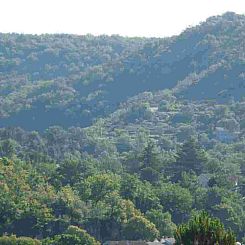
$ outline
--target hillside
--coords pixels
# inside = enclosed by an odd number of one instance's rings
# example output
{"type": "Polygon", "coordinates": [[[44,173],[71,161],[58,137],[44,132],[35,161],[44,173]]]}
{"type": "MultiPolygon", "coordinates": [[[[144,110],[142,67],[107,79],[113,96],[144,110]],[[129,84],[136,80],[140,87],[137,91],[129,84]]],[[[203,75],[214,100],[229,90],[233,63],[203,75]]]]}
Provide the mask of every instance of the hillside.
{"type": "Polygon", "coordinates": [[[195,27],[186,30],[178,36],[163,39],[157,38],[126,38],[118,36],[106,36],[44,35],[0,34],[0,126],[20,126],[26,129],[43,130],[51,125],[72,126],[90,126],[96,118],[107,116],[118,108],[119,104],[124,102],[129,98],[145,91],[156,91],[168,88],[174,91],[176,98],[198,101],[212,99],[224,104],[232,98],[236,101],[241,99],[245,92],[245,42],[245,16],[232,13],[227,13],[223,15],[210,18],[205,22],[195,27]]]}
{"type": "Polygon", "coordinates": [[[194,244],[198,240],[213,244],[235,245],[236,240],[245,242],[245,51],[245,16],[232,13],[227,13],[221,16],[212,17],[195,27],[189,28],[177,36],[166,38],[129,38],[117,36],[36,35],[10,34],[0,34],[0,244],[41,244],[45,245],[82,244],[90,245],[103,244],[107,241],[152,241],[166,237],[175,237],[177,244],[194,244]]]}

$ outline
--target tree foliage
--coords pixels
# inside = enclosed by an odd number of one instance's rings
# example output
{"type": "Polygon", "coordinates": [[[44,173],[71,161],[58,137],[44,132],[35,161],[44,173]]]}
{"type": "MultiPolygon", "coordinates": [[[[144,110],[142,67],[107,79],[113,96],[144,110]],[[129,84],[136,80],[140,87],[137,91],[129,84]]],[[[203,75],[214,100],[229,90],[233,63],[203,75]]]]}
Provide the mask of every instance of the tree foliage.
{"type": "Polygon", "coordinates": [[[231,231],[226,231],[223,226],[221,222],[217,219],[210,217],[206,212],[202,212],[196,215],[186,224],[180,225],[177,230],[175,236],[176,240],[176,244],[184,244],[188,245],[195,244],[218,244],[231,245],[236,243],[236,239],[234,235],[231,231]]]}

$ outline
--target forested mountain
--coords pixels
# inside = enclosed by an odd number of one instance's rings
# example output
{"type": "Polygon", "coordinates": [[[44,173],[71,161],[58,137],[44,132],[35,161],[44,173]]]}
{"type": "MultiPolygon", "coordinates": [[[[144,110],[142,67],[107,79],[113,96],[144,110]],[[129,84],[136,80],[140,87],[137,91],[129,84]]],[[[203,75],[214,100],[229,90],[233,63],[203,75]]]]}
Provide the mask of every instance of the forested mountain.
{"type": "Polygon", "coordinates": [[[129,38],[117,36],[36,35],[12,34],[0,34],[0,244],[97,245],[109,240],[152,240],[166,236],[176,237],[176,244],[195,244],[204,240],[209,244],[235,245],[236,239],[245,242],[245,44],[245,16],[232,13],[227,13],[221,16],[212,17],[195,27],[189,28],[177,36],[169,38],[129,38]]]}
{"type": "Polygon", "coordinates": [[[44,35],[0,34],[0,126],[10,125],[21,126],[27,129],[33,129],[42,130],[51,125],[74,126],[89,126],[96,118],[106,116],[117,108],[118,104],[133,96],[145,91],[155,91],[168,88],[173,89],[179,98],[184,97],[191,100],[212,99],[223,102],[232,97],[237,100],[243,96],[245,91],[244,84],[245,30],[245,16],[227,13],[222,16],[213,17],[195,27],[186,30],[178,36],[163,39],[157,38],[125,38],[118,36],[104,36],[44,35]]]}

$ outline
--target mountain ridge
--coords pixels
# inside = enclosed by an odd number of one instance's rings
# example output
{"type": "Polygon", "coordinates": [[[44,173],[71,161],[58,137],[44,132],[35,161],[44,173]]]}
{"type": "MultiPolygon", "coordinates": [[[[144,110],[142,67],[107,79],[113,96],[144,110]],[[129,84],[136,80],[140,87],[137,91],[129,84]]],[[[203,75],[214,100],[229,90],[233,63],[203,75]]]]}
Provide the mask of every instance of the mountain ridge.
{"type": "Polygon", "coordinates": [[[19,125],[27,129],[33,129],[42,130],[49,126],[57,124],[63,126],[89,126],[98,118],[107,116],[119,107],[117,106],[129,98],[145,91],[154,91],[166,89],[173,89],[181,97],[192,100],[205,99],[216,99],[223,102],[229,100],[232,96],[236,101],[242,98],[245,89],[243,72],[245,68],[245,27],[245,16],[228,12],[221,16],[211,17],[195,27],[188,28],[179,35],[171,38],[126,38],[118,36],[105,36],[45,35],[0,34],[0,126],[13,125],[19,125]],[[210,90],[215,92],[209,94],[210,90]]]}

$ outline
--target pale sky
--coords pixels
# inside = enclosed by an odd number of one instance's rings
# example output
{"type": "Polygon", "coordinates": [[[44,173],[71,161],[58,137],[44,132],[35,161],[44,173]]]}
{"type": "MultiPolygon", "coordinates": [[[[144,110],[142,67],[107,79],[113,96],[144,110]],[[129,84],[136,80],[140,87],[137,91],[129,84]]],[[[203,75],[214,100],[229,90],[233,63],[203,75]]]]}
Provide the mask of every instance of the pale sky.
{"type": "Polygon", "coordinates": [[[0,32],[37,33],[35,34],[48,33],[62,33],[85,34],[89,33],[94,35],[107,34],[117,34],[125,36],[148,36],[163,37],[178,34],[187,27],[195,25],[209,17],[215,15],[219,15],[225,12],[230,11],[245,15],[245,0],[0,0],[0,32]]]}

